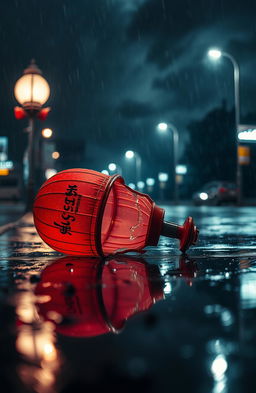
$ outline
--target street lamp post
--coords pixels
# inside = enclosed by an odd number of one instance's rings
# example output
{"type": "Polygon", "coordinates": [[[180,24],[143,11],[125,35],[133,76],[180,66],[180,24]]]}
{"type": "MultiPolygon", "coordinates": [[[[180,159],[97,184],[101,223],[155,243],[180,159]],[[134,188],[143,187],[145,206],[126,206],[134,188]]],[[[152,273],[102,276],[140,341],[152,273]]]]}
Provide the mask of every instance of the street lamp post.
{"type": "MultiPolygon", "coordinates": [[[[41,132],[41,136],[39,136],[39,138],[38,145],[39,145],[38,156],[39,163],[38,165],[39,169],[40,183],[44,181],[45,179],[45,169],[46,171],[45,164],[45,155],[46,151],[47,141],[51,139],[53,135],[53,133],[52,129],[48,128],[44,128],[41,132]]],[[[52,176],[52,172],[49,170],[47,173],[48,178],[52,176]]]]}
{"type": "Polygon", "coordinates": [[[208,55],[211,59],[216,60],[223,56],[230,60],[232,64],[234,72],[234,94],[235,116],[235,128],[236,150],[236,172],[237,196],[237,204],[241,206],[242,198],[242,173],[240,164],[239,159],[239,148],[238,150],[239,145],[238,134],[240,119],[240,113],[239,90],[239,67],[237,62],[233,56],[226,52],[224,52],[218,49],[211,49],[208,51],[208,55]]]}
{"type": "Polygon", "coordinates": [[[173,153],[173,172],[174,190],[174,194],[173,192],[174,197],[174,201],[177,205],[179,202],[179,195],[178,184],[176,174],[176,169],[178,161],[178,154],[179,138],[179,134],[177,129],[173,124],[169,123],[160,123],[157,125],[157,129],[161,132],[166,132],[170,129],[172,137],[173,153]]]}
{"type": "Polygon", "coordinates": [[[43,106],[48,99],[50,94],[50,88],[47,81],[42,77],[42,73],[33,60],[32,61],[28,68],[25,69],[22,75],[17,81],[14,88],[14,94],[16,99],[21,106],[22,107],[15,107],[14,112],[16,119],[22,119],[28,116],[29,122],[27,130],[29,134],[28,143],[28,177],[26,201],[26,211],[30,211],[32,208],[35,192],[35,186],[36,146],[38,143],[38,135],[35,135],[35,119],[45,120],[51,108],[47,107],[43,108],[43,106]]]}
{"type": "Polygon", "coordinates": [[[141,171],[142,161],[141,156],[136,152],[131,150],[127,150],[129,151],[126,151],[125,156],[128,159],[135,159],[136,171],[136,183],[137,185],[140,180],[141,182],[141,171]]]}

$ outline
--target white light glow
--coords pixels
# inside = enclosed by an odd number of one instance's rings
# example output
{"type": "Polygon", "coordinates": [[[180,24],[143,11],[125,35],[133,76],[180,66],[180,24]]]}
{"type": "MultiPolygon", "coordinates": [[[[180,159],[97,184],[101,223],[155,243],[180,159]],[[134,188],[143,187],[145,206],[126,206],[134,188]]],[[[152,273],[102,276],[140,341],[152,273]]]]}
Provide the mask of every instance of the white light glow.
{"type": "Polygon", "coordinates": [[[0,161],[6,161],[7,159],[8,158],[6,153],[5,152],[1,152],[0,155],[0,161]]]}
{"type": "Polygon", "coordinates": [[[139,181],[137,182],[137,186],[139,189],[143,189],[145,187],[145,183],[143,181],[139,181]]]}
{"type": "Polygon", "coordinates": [[[172,291],[172,286],[170,282],[166,282],[164,286],[164,293],[166,294],[170,294],[172,291]]]}
{"type": "Polygon", "coordinates": [[[167,131],[168,127],[168,124],[164,122],[162,122],[158,124],[157,127],[158,130],[163,132],[167,131]]]}
{"type": "Polygon", "coordinates": [[[223,379],[223,378],[228,366],[227,362],[224,356],[224,355],[221,354],[217,356],[212,363],[211,368],[212,373],[215,380],[219,380],[223,379]]]}
{"type": "Polygon", "coordinates": [[[50,93],[50,88],[48,83],[41,75],[35,74],[26,74],[19,78],[15,85],[14,89],[14,93],[15,97],[20,104],[24,105],[27,103],[36,103],[42,105],[48,100],[50,93]]]}
{"type": "Polygon", "coordinates": [[[204,192],[201,192],[199,195],[200,199],[203,200],[207,200],[208,198],[208,194],[204,192]]]}
{"type": "Polygon", "coordinates": [[[54,151],[52,154],[52,158],[56,160],[60,157],[60,153],[58,151],[54,151]]]}
{"type": "Polygon", "coordinates": [[[50,128],[46,128],[42,130],[42,136],[45,138],[50,138],[52,136],[53,132],[50,128]]]}
{"type": "Polygon", "coordinates": [[[187,173],[187,166],[185,165],[177,165],[176,168],[176,174],[181,175],[183,175],[187,173]]]}
{"type": "Polygon", "coordinates": [[[128,150],[127,152],[126,150],[125,157],[128,159],[132,159],[134,156],[134,152],[130,150],[128,150]]]}
{"type": "Polygon", "coordinates": [[[155,185],[155,179],[153,178],[147,178],[146,181],[147,186],[150,186],[148,187],[153,186],[155,185]]]}
{"type": "Polygon", "coordinates": [[[211,59],[216,60],[217,60],[222,56],[222,52],[218,49],[211,49],[208,51],[208,55],[211,59]]]}
{"type": "Polygon", "coordinates": [[[0,169],[12,169],[13,167],[13,162],[11,161],[0,161],[0,169]]]}
{"type": "Polygon", "coordinates": [[[115,163],[111,163],[108,165],[108,169],[111,171],[115,171],[117,168],[116,164],[115,163]]]}
{"type": "Polygon", "coordinates": [[[135,184],[133,183],[129,183],[128,186],[129,187],[134,190],[135,188],[135,184]]]}
{"type": "Polygon", "coordinates": [[[160,172],[158,175],[158,180],[161,182],[167,182],[168,180],[168,174],[166,173],[160,172]]]}
{"type": "Polygon", "coordinates": [[[238,139],[241,140],[252,141],[256,141],[256,129],[249,129],[245,131],[243,131],[238,133],[238,139]]]}
{"type": "Polygon", "coordinates": [[[109,175],[109,174],[108,170],[102,170],[101,173],[108,175],[109,175]]]}
{"type": "Polygon", "coordinates": [[[57,170],[52,168],[49,168],[45,170],[45,178],[48,179],[55,175],[57,172],[57,170]]]}

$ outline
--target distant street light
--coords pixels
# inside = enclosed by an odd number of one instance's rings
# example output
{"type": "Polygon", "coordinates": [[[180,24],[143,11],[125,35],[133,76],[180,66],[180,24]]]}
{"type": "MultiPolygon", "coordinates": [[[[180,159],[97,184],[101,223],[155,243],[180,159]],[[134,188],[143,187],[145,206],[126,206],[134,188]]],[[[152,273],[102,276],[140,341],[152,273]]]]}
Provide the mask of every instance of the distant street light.
{"type": "Polygon", "coordinates": [[[141,171],[142,161],[141,156],[136,152],[131,150],[127,150],[129,151],[126,151],[125,156],[129,160],[134,158],[135,159],[136,169],[136,185],[141,179],[141,171]]]}
{"type": "Polygon", "coordinates": [[[53,132],[52,129],[48,128],[46,128],[42,130],[42,136],[47,139],[52,137],[53,132]]]}
{"type": "Polygon", "coordinates": [[[41,120],[45,120],[51,108],[44,108],[42,107],[48,99],[50,94],[50,88],[48,82],[43,78],[42,73],[33,60],[32,61],[28,68],[25,69],[23,75],[17,81],[14,88],[14,94],[16,99],[21,106],[22,107],[15,107],[14,112],[16,119],[22,119],[28,116],[29,120],[29,125],[27,129],[29,133],[28,152],[28,179],[27,190],[26,211],[31,211],[35,194],[35,178],[36,156],[36,146],[38,143],[38,135],[35,135],[34,124],[36,117],[41,120]]]}
{"type": "Polygon", "coordinates": [[[57,172],[57,170],[53,168],[47,168],[45,171],[45,177],[47,180],[51,177],[55,175],[57,172]]]}
{"type": "Polygon", "coordinates": [[[158,180],[161,182],[166,183],[168,180],[168,174],[163,172],[160,172],[158,175],[158,180]]]}
{"type": "Polygon", "coordinates": [[[129,183],[128,186],[132,189],[134,190],[136,187],[134,183],[129,183]]]}
{"type": "Polygon", "coordinates": [[[161,123],[159,123],[157,127],[159,131],[163,131],[164,132],[168,130],[168,124],[163,122],[161,123]]]}
{"type": "Polygon", "coordinates": [[[147,186],[152,187],[155,185],[155,179],[153,178],[147,178],[146,181],[147,186]]]}
{"type": "Polygon", "coordinates": [[[155,179],[153,178],[148,178],[146,179],[147,191],[151,193],[153,190],[153,188],[155,184],[155,179]]]}
{"type": "Polygon", "coordinates": [[[108,175],[109,175],[109,171],[104,169],[104,170],[101,171],[101,173],[108,175]]]}
{"type": "Polygon", "coordinates": [[[111,163],[108,165],[108,169],[111,171],[115,171],[117,168],[116,164],[115,163],[111,163]]]}
{"type": "Polygon", "coordinates": [[[144,181],[138,181],[137,186],[140,191],[142,191],[144,189],[145,185],[144,181]]]}
{"type": "Polygon", "coordinates": [[[239,159],[239,154],[238,149],[239,145],[238,134],[240,118],[239,92],[239,67],[237,62],[233,56],[226,52],[224,52],[216,48],[208,50],[208,56],[213,60],[217,60],[221,57],[226,57],[231,61],[234,71],[234,94],[235,116],[235,127],[236,149],[237,164],[236,167],[236,174],[237,196],[238,194],[237,200],[237,204],[240,205],[242,200],[242,173],[240,164],[239,159]]]}
{"type": "Polygon", "coordinates": [[[178,160],[178,154],[179,138],[179,134],[177,129],[173,124],[169,123],[162,122],[157,125],[158,132],[163,132],[163,133],[168,131],[169,129],[171,132],[172,137],[173,155],[173,171],[174,191],[174,200],[177,205],[179,201],[179,199],[178,184],[176,176],[176,168],[178,160]]]}
{"type": "Polygon", "coordinates": [[[52,154],[52,158],[56,160],[59,159],[60,155],[61,154],[57,151],[54,151],[52,154]]]}
{"type": "Polygon", "coordinates": [[[179,175],[183,175],[187,174],[187,166],[185,165],[180,165],[182,164],[176,166],[176,174],[179,175]]]}
{"type": "Polygon", "coordinates": [[[218,49],[210,49],[208,52],[208,56],[213,59],[216,60],[217,60],[222,56],[222,52],[218,49]]]}
{"type": "Polygon", "coordinates": [[[168,173],[161,172],[158,174],[159,186],[160,196],[160,200],[163,200],[164,198],[164,189],[166,188],[166,184],[168,180],[168,177],[169,179],[168,173]]]}
{"type": "Polygon", "coordinates": [[[126,151],[125,155],[127,159],[132,159],[134,156],[134,152],[130,150],[126,151]]]}
{"type": "Polygon", "coordinates": [[[121,176],[122,174],[122,168],[118,165],[114,163],[110,163],[108,166],[108,170],[111,172],[116,173],[118,172],[121,176]]]}

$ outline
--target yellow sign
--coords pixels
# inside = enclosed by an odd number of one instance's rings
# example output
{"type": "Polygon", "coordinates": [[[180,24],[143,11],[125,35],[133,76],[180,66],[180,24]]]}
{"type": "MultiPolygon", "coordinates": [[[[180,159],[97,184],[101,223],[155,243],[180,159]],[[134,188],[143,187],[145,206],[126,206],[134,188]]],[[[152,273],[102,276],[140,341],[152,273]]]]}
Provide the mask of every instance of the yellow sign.
{"type": "Polygon", "coordinates": [[[238,152],[239,164],[242,165],[248,165],[250,162],[250,148],[247,146],[238,146],[238,152]]]}
{"type": "Polygon", "coordinates": [[[5,176],[9,175],[9,169],[5,168],[7,169],[0,169],[0,176],[5,176]]]}

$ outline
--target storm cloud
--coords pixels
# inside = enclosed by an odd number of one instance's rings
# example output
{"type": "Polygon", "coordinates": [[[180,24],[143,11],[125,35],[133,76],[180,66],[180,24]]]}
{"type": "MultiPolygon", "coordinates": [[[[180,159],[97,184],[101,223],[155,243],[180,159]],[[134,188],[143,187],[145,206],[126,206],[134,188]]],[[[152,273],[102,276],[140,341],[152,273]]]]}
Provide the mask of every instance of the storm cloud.
{"type": "Polygon", "coordinates": [[[127,147],[136,149],[145,157],[145,161],[159,163],[159,169],[164,169],[169,146],[156,133],[155,126],[160,121],[172,121],[180,131],[182,149],[187,140],[187,123],[203,116],[225,98],[230,109],[233,105],[233,67],[227,59],[221,59],[218,64],[213,64],[205,57],[209,47],[217,46],[232,54],[239,64],[241,73],[241,111],[242,115],[254,110],[254,92],[256,85],[254,49],[256,45],[255,1],[206,1],[150,0],[132,1],[114,0],[80,1],[71,2],[58,0],[41,2],[30,0],[25,8],[23,0],[1,1],[0,18],[1,57],[0,74],[0,103],[2,111],[0,118],[1,134],[13,137],[20,131],[20,124],[13,119],[12,108],[15,104],[13,93],[13,85],[31,59],[35,58],[51,86],[52,93],[50,103],[52,110],[46,125],[52,126],[58,138],[84,138],[90,145],[90,157],[100,148],[104,153],[94,160],[95,169],[101,169],[106,165],[105,161],[120,160],[127,147]]]}

